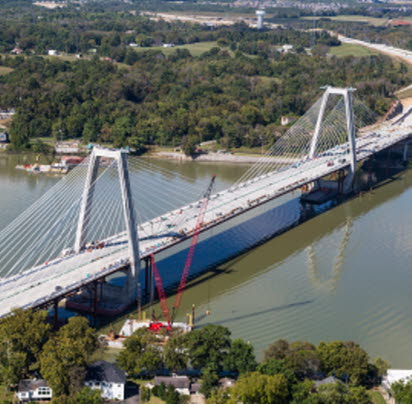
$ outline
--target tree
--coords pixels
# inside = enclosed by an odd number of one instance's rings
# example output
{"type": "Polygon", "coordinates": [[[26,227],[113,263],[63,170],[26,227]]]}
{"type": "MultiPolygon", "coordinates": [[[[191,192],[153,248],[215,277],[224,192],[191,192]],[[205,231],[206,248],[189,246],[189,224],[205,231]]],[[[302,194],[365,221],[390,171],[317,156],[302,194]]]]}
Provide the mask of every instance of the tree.
{"type": "Polygon", "coordinates": [[[184,138],[183,139],[182,148],[184,152],[187,156],[192,156],[195,154],[198,142],[198,140],[197,136],[191,135],[184,138]]]}
{"type": "Polygon", "coordinates": [[[104,400],[101,396],[101,391],[98,389],[92,389],[89,387],[84,387],[82,390],[77,393],[75,402],[78,404],[103,404],[104,400]]]}
{"type": "Polygon", "coordinates": [[[177,336],[169,339],[164,349],[164,359],[166,367],[171,370],[175,372],[186,368],[189,359],[188,355],[184,336],[177,336]]]}
{"type": "Polygon", "coordinates": [[[315,346],[307,342],[298,341],[291,343],[280,339],[271,344],[265,353],[265,362],[269,362],[269,366],[280,366],[285,370],[292,371],[296,377],[302,380],[305,378],[310,378],[319,371],[320,366],[320,362],[317,351],[315,346]]]}
{"type": "Polygon", "coordinates": [[[133,335],[126,340],[125,347],[121,352],[118,358],[119,366],[131,375],[140,375],[144,370],[147,375],[152,375],[163,366],[162,358],[159,350],[156,346],[156,337],[149,331],[145,329],[141,329],[136,331],[133,335]]]}
{"type": "Polygon", "coordinates": [[[284,359],[288,353],[289,351],[289,342],[285,340],[281,339],[279,339],[270,345],[266,351],[264,353],[264,360],[266,361],[272,359],[284,359]]]}
{"type": "Polygon", "coordinates": [[[354,385],[357,385],[362,383],[368,371],[368,355],[359,345],[351,341],[347,342],[337,341],[327,343],[321,342],[319,345],[317,350],[323,371],[330,375],[334,375],[340,378],[349,378],[354,385]]]}
{"type": "Polygon", "coordinates": [[[93,352],[97,349],[98,345],[96,334],[94,330],[89,327],[87,319],[83,317],[72,317],[67,324],[60,329],[44,346],[43,350],[40,356],[41,372],[44,378],[46,379],[56,396],[63,395],[69,395],[78,391],[83,384],[86,364],[93,352]]]}
{"type": "Polygon", "coordinates": [[[380,357],[377,357],[374,361],[374,363],[373,363],[377,370],[377,375],[380,379],[381,378],[386,375],[387,371],[390,367],[390,364],[386,361],[380,357]]]}
{"type": "Polygon", "coordinates": [[[190,360],[193,367],[200,369],[209,365],[215,366],[220,370],[223,364],[225,358],[230,347],[230,332],[226,327],[215,325],[206,325],[206,326],[191,332],[186,336],[189,355],[190,360]]]}
{"type": "Polygon", "coordinates": [[[144,386],[141,386],[140,391],[140,400],[143,402],[148,402],[150,399],[151,395],[151,391],[148,387],[144,386]]]}
{"type": "Polygon", "coordinates": [[[0,325],[0,341],[2,342],[0,346],[0,378],[6,384],[15,383],[20,378],[28,374],[30,369],[34,370],[38,368],[38,363],[41,350],[50,334],[50,325],[46,323],[47,311],[38,311],[15,309],[11,315],[1,320],[0,325]]]}
{"type": "Polygon", "coordinates": [[[218,374],[218,370],[216,366],[214,365],[210,365],[202,369],[202,382],[200,392],[206,396],[206,397],[210,397],[211,394],[215,389],[218,385],[219,378],[218,374]]]}
{"type": "Polygon", "coordinates": [[[290,386],[297,383],[298,381],[297,377],[296,377],[295,373],[286,366],[286,359],[270,359],[260,364],[257,368],[257,371],[263,374],[269,375],[282,374],[286,377],[290,386]]]}
{"type": "Polygon", "coordinates": [[[240,374],[255,371],[257,364],[254,354],[253,345],[244,341],[241,339],[235,339],[231,344],[231,346],[227,356],[225,359],[225,367],[232,372],[236,372],[240,374]]]}
{"type": "Polygon", "coordinates": [[[257,372],[246,375],[242,375],[237,381],[232,390],[231,395],[237,402],[240,401],[245,404],[285,404],[289,402],[289,397],[288,384],[285,376],[281,374],[272,376],[264,375],[257,372]]]}
{"type": "Polygon", "coordinates": [[[408,404],[412,402],[412,382],[410,381],[405,384],[404,382],[400,381],[396,382],[391,385],[392,396],[393,395],[396,401],[396,403],[403,404],[408,404]]]}

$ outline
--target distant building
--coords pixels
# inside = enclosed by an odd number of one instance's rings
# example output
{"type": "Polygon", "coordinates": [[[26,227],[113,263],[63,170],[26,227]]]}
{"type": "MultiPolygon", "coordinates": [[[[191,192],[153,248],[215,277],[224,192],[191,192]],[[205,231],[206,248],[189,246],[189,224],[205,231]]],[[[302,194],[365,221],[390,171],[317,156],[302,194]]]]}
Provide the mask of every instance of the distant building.
{"type": "Polygon", "coordinates": [[[93,389],[99,389],[103,398],[110,400],[124,400],[126,379],[125,372],[119,369],[116,365],[100,360],[87,367],[87,371],[84,385],[93,389]]]}
{"type": "Polygon", "coordinates": [[[258,10],[256,11],[257,19],[257,29],[262,30],[264,26],[264,21],[265,11],[263,10],[258,10]]]}
{"type": "Polygon", "coordinates": [[[164,43],[162,46],[165,48],[170,48],[175,47],[175,44],[173,43],[164,43]]]}
{"type": "Polygon", "coordinates": [[[296,121],[296,119],[295,117],[287,116],[281,116],[281,125],[284,126],[291,124],[296,121]]]}
{"type": "Polygon", "coordinates": [[[23,379],[25,380],[20,380],[16,394],[18,400],[22,402],[37,401],[44,401],[52,399],[52,389],[48,386],[46,381],[41,379],[23,379]]]}
{"type": "Polygon", "coordinates": [[[218,381],[219,387],[223,388],[224,390],[233,387],[235,384],[235,380],[231,378],[225,377],[226,378],[222,378],[218,381]]]}
{"type": "Polygon", "coordinates": [[[136,43],[130,43],[129,46],[135,48],[140,46],[136,43]]]}
{"type": "Polygon", "coordinates": [[[48,50],[47,53],[49,56],[56,56],[60,53],[56,50],[48,50]]]}
{"type": "Polygon", "coordinates": [[[16,47],[14,49],[9,52],[14,55],[19,55],[23,53],[23,49],[16,47]]]}
{"type": "Polygon", "coordinates": [[[7,132],[3,132],[1,133],[0,134],[0,144],[6,144],[10,143],[9,134],[7,132]]]}
{"type": "Polygon", "coordinates": [[[65,142],[57,142],[55,145],[55,149],[56,153],[61,154],[67,154],[78,153],[80,150],[80,141],[69,141],[65,142]]]}
{"type": "Polygon", "coordinates": [[[284,44],[281,49],[281,52],[284,53],[288,53],[293,50],[293,45],[285,44],[284,44]]]}
{"type": "Polygon", "coordinates": [[[11,108],[13,109],[3,109],[5,110],[0,109],[0,119],[2,120],[9,119],[13,117],[15,113],[15,109],[11,108]]]}

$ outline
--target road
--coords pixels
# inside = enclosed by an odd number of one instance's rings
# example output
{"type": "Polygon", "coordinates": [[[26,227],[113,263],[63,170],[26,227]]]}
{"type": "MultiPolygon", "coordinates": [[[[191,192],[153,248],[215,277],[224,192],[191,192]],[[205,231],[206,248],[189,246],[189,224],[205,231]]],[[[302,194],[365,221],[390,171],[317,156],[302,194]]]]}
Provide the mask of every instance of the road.
{"type": "MultiPolygon", "coordinates": [[[[128,264],[126,235],[122,233],[104,241],[104,247],[53,260],[42,265],[0,282],[0,316],[6,315],[14,307],[34,307],[78,289],[94,280],[119,270],[128,264]]],[[[344,143],[312,159],[307,159],[278,171],[265,174],[212,195],[210,199],[202,231],[232,218],[266,202],[332,173],[349,165],[348,143],[344,143]]],[[[202,201],[197,201],[149,221],[139,226],[139,246],[141,259],[180,243],[191,235],[196,225],[197,216],[202,201]]],[[[405,113],[403,121],[398,117],[364,133],[356,141],[358,162],[373,154],[405,139],[412,133],[412,113],[405,113]]]]}

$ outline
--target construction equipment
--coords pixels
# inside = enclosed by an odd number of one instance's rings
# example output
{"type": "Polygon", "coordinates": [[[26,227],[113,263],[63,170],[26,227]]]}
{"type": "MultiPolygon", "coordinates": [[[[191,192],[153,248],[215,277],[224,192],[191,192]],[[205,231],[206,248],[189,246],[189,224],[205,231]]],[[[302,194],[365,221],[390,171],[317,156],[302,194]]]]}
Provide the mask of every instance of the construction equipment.
{"type": "MultiPolygon", "coordinates": [[[[168,324],[167,329],[171,329],[177,311],[180,306],[182,297],[189,275],[193,260],[201,229],[202,229],[207,208],[210,197],[216,177],[214,174],[204,195],[193,234],[187,257],[185,263],[174,304],[172,318],[170,315],[170,311],[167,303],[162,281],[160,274],[156,265],[153,253],[150,258],[154,277],[163,314],[168,324]]],[[[159,331],[161,327],[158,322],[152,322],[149,328],[153,331],[159,331]]]]}

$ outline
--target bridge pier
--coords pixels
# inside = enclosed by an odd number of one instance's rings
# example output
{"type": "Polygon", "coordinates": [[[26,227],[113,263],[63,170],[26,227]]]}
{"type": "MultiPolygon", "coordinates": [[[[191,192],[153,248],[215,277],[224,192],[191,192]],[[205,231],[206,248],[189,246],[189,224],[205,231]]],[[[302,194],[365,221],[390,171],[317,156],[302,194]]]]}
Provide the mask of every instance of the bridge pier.
{"type": "Polygon", "coordinates": [[[59,300],[57,299],[56,298],[53,302],[53,328],[56,330],[58,327],[58,306],[59,300]]]}
{"type": "Polygon", "coordinates": [[[408,160],[408,147],[409,145],[407,141],[404,145],[403,150],[403,162],[407,162],[408,160]]]}

